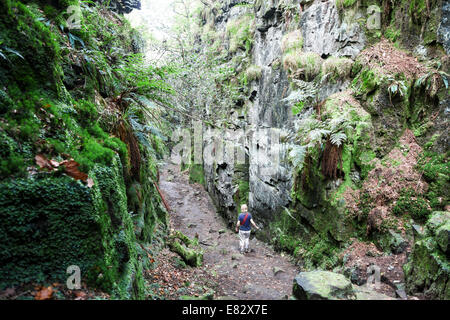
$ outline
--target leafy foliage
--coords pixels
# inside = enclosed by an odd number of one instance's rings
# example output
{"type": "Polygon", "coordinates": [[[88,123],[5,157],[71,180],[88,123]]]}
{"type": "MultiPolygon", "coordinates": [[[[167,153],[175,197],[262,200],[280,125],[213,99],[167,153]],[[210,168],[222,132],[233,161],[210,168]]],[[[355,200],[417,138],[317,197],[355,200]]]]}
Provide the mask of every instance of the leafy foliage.
{"type": "Polygon", "coordinates": [[[416,81],[414,85],[417,88],[424,88],[430,97],[434,97],[442,86],[443,84],[447,90],[450,87],[448,82],[450,77],[446,72],[442,71],[432,70],[422,76],[418,79],[416,81]]]}
{"type": "Polygon", "coordinates": [[[405,81],[399,80],[397,80],[393,78],[389,78],[386,80],[390,83],[388,87],[389,96],[391,101],[392,101],[392,97],[397,95],[403,98],[407,96],[408,91],[408,87],[406,86],[405,81]]]}

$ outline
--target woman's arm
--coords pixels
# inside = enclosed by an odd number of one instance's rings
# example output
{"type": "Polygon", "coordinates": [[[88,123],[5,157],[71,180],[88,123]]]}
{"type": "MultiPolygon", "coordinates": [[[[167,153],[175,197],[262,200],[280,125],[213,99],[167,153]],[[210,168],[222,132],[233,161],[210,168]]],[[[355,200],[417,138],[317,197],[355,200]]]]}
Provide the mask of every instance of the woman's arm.
{"type": "Polygon", "coordinates": [[[250,219],[251,224],[257,229],[259,230],[260,228],[254,223],[253,219],[250,219]]]}

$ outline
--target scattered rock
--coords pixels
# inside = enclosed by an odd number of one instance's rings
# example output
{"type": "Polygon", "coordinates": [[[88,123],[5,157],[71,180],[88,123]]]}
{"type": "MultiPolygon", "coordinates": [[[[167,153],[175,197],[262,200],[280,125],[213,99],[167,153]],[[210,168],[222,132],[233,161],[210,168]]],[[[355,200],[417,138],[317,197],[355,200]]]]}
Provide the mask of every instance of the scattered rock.
{"type": "Polygon", "coordinates": [[[190,225],[189,223],[187,227],[189,228],[193,228],[197,226],[196,224],[190,223],[190,225]]]}
{"type": "Polygon", "coordinates": [[[226,230],[225,229],[221,229],[217,232],[220,234],[222,234],[226,232],[226,230]]]}
{"type": "Polygon", "coordinates": [[[356,297],[351,283],[347,278],[341,274],[325,271],[312,271],[310,272],[302,272],[297,275],[294,280],[293,293],[296,298],[302,300],[326,300],[349,299],[356,297]]]}
{"type": "Polygon", "coordinates": [[[437,229],[441,226],[445,224],[446,224],[446,222],[450,221],[450,212],[444,211],[437,211],[432,213],[426,224],[427,229],[432,233],[434,234],[437,229]]]}
{"type": "Polygon", "coordinates": [[[394,254],[399,254],[403,252],[407,248],[408,244],[408,242],[399,234],[391,230],[389,230],[389,233],[391,237],[390,240],[390,248],[394,254]]]}
{"type": "Polygon", "coordinates": [[[217,300],[238,300],[236,297],[232,296],[220,296],[215,299],[217,300]]]}
{"type": "Polygon", "coordinates": [[[407,294],[406,293],[404,289],[397,289],[396,291],[395,289],[396,296],[402,299],[403,300],[408,300],[407,294]]]}
{"type": "Polygon", "coordinates": [[[239,260],[244,256],[241,254],[234,254],[231,256],[231,260],[239,260]]]}
{"type": "Polygon", "coordinates": [[[284,270],[280,268],[275,266],[275,267],[272,268],[272,270],[274,274],[274,276],[275,276],[280,273],[282,272],[286,272],[284,270]]]}
{"type": "Polygon", "coordinates": [[[366,254],[366,256],[371,257],[378,257],[382,256],[382,254],[378,252],[372,250],[368,250],[366,254]]]}
{"type": "Polygon", "coordinates": [[[207,292],[200,296],[190,296],[184,295],[180,296],[179,300],[213,300],[215,291],[211,289],[210,288],[207,292]]]}
{"type": "Polygon", "coordinates": [[[450,278],[450,272],[448,266],[448,250],[450,223],[450,212],[440,211],[436,211],[431,214],[426,224],[425,236],[415,241],[407,263],[403,267],[405,278],[406,292],[411,295],[418,294],[423,294],[429,299],[439,299],[446,300],[450,299],[450,292],[447,284],[450,278]]]}
{"type": "Polygon", "coordinates": [[[450,220],[445,224],[443,225],[437,229],[435,238],[442,251],[448,256],[450,255],[450,245],[449,247],[450,239],[450,220]]]}
{"type": "Polygon", "coordinates": [[[393,298],[378,292],[369,287],[365,286],[355,286],[354,284],[353,288],[356,295],[356,299],[359,300],[396,300],[393,298]]]}
{"type": "Polygon", "coordinates": [[[355,266],[345,268],[344,271],[344,275],[349,278],[350,278],[350,280],[353,284],[360,285],[364,284],[367,280],[366,279],[364,276],[364,272],[363,271],[359,265],[353,265],[355,266]]]}
{"type": "Polygon", "coordinates": [[[425,235],[425,231],[423,227],[417,224],[412,224],[412,229],[414,237],[417,240],[424,237],[425,235]]]}

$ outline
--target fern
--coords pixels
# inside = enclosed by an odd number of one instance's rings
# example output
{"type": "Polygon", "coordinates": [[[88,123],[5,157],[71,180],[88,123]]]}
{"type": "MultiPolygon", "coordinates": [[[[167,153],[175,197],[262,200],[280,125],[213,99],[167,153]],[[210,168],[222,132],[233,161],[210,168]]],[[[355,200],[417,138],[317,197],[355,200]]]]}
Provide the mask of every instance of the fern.
{"type": "Polygon", "coordinates": [[[290,151],[289,154],[289,158],[293,165],[297,170],[301,170],[303,167],[303,163],[307,152],[307,148],[306,146],[294,145],[290,151]]]}
{"type": "Polygon", "coordinates": [[[308,138],[311,144],[321,141],[322,137],[325,136],[329,135],[331,131],[326,129],[320,128],[318,128],[313,130],[308,133],[308,138]]]}
{"type": "Polygon", "coordinates": [[[402,97],[405,97],[407,93],[407,87],[404,82],[405,81],[396,80],[393,78],[389,78],[388,81],[390,81],[390,85],[388,87],[388,92],[391,100],[392,95],[393,96],[398,95],[402,97]]]}
{"type": "Polygon", "coordinates": [[[351,128],[351,123],[348,118],[350,114],[346,113],[343,113],[342,115],[336,118],[332,118],[327,121],[327,125],[332,132],[336,132],[340,130],[343,130],[351,128]]]}
{"type": "Polygon", "coordinates": [[[345,142],[347,138],[346,134],[342,132],[337,132],[330,135],[330,140],[333,145],[339,146],[343,144],[343,142],[345,142]]]}
{"type": "Polygon", "coordinates": [[[9,62],[10,62],[7,56],[6,57],[6,52],[14,54],[14,55],[19,57],[24,60],[26,59],[18,52],[10,48],[3,45],[2,46],[2,42],[0,39],[0,57],[9,62]]]}
{"type": "Polygon", "coordinates": [[[287,102],[292,106],[292,111],[293,115],[297,115],[303,110],[306,103],[311,102],[316,99],[317,93],[317,89],[314,83],[304,81],[295,79],[294,80],[297,85],[298,89],[294,91],[287,97],[281,100],[287,102]]]}
{"type": "Polygon", "coordinates": [[[424,87],[430,97],[434,97],[442,86],[440,83],[441,81],[447,90],[449,86],[448,82],[448,78],[450,77],[447,73],[443,71],[432,70],[417,79],[414,85],[415,88],[419,88],[424,87]]]}

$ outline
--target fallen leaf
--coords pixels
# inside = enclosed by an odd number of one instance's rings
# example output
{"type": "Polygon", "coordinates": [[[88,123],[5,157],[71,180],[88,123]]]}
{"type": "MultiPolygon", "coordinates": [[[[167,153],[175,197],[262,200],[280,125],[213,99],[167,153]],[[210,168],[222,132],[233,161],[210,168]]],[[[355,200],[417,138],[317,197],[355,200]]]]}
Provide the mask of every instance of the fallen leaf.
{"type": "Polygon", "coordinates": [[[58,161],[54,160],[49,160],[50,164],[54,167],[56,168],[59,167],[60,163],[58,161]]]}
{"type": "Polygon", "coordinates": [[[43,288],[37,292],[37,293],[35,296],[35,300],[47,300],[51,298],[53,293],[53,288],[50,286],[46,288],[43,288]]]}
{"type": "Polygon", "coordinates": [[[81,291],[77,291],[76,293],[75,291],[75,296],[78,297],[74,300],[83,300],[85,299],[87,294],[85,292],[81,291]]]}
{"type": "Polygon", "coordinates": [[[73,160],[66,160],[62,162],[61,161],[60,165],[64,165],[67,176],[68,175],[78,180],[86,181],[88,177],[89,176],[85,173],[81,172],[78,168],[80,164],[73,160]]]}
{"type": "Polygon", "coordinates": [[[39,154],[35,156],[35,159],[37,166],[38,164],[41,169],[44,168],[46,168],[52,170],[53,168],[52,164],[50,162],[44,155],[40,154],[39,154]]]}

